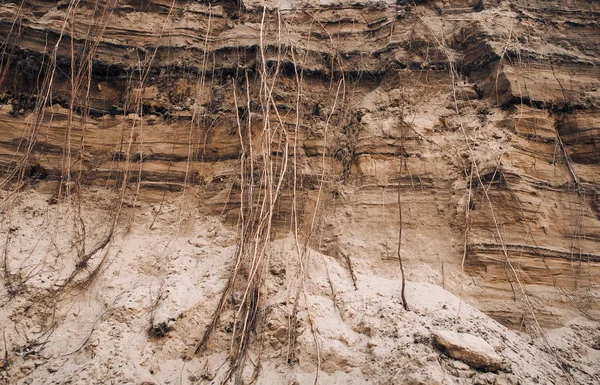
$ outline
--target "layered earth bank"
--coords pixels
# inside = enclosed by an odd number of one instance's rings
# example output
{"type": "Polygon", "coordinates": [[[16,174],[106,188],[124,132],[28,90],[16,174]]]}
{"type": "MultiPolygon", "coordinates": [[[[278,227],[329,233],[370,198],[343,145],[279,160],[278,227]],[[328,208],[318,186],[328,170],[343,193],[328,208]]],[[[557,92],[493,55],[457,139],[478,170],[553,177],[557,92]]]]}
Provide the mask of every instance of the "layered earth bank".
{"type": "Polygon", "coordinates": [[[600,382],[600,8],[594,1],[465,1],[329,2],[35,1],[4,3],[0,8],[1,65],[0,92],[1,253],[0,324],[2,329],[0,377],[6,384],[127,383],[145,384],[236,383],[559,384],[600,382]],[[484,341],[476,350],[495,363],[484,365],[439,343],[450,332],[462,333],[458,341],[484,341]],[[404,299],[401,267],[408,282],[404,299]]]}

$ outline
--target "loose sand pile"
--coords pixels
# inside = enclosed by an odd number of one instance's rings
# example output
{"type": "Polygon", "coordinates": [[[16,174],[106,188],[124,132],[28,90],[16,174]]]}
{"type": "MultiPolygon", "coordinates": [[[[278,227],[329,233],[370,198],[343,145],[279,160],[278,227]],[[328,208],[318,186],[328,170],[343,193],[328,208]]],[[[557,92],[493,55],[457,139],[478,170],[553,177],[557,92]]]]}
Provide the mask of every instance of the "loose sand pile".
{"type": "MultiPolygon", "coordinates": [[[[194,348],[205,330],[231,272],[237,234],[215,217],[206,217],[193,208],[182,207],[177,202],[123,209],[117,229],[108,244],[88,260],[85,266],[77,265],[77,245],[73,224],[75,206],[64,203],[48,205],[48,196],[30,190],[7,198],[2,215],[1,238],[7,242],[2,255],[9,273],[1,290],[0,324],[3,328],[4,342],[0,341],[0,357],[4,357],[0,377],[5,384],[181,384],[220,383],[229,368],[227,360],[233,316],[232,304],[227,304],[206,352],[193,354],[194,348]]],[[[355,272],[356,289],[349,271],[342,262],[310,249],[301,269],[293,236],[283,234],[271,243],[258,324],[242,379],[263,384],[333,384],[566,384],[570,383],[589,384],[600,382],[600,323],[577,318],[561,329],[547,331],[546,336],[533,336],[508,329],[440,287],[428,283],[408,282],[406,295],[410,310],[404,311],[400,295],[401,281],[355,272]],[[451,331],[480,337],[501,360],[500,370],[474,369],[434,343],[436,333],[451,331]]],[[[114,214],[114,203],[109,193],[101,190],[87,193],[80,216],[85,221],[87,254],[104,241],[114,214]]]]}

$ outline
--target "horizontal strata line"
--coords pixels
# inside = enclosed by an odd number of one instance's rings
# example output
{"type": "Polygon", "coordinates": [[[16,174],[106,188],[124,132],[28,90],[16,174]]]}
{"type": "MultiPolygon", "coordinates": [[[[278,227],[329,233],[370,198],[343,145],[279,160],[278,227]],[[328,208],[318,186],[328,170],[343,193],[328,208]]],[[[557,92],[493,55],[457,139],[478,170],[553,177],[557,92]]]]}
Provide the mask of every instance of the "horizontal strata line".
{"type": "MultiPolygon", "coordinates": [[[[236,53],[246,51],[246,61],[245,65],[239,62],[233,63],[229,66],[214,66],[215,69],[239,68],[252,69],[257,66],[257,61],[250,51],[260,49],[256,43],[242,46],[228,46],[205,50],[195,47],[190,47],[162,45],[146,47],[145,52],[156,50],[167,50],[196,51],[200,54],[219,54],[236,53]]],[[[339,57],[340,61],[345,62],[351,59],[362,58],[366,54],[372,54],[382,55],[396,48],[400,48],[396,42],[377,47],[369,52],[364,52],[353,50],[337,50],[332,55],[331,50],[306,49],[309,53],[323,57],[321,64],[326,64],[329,72],[331,57],[339,57]]],[[[426,63],[418,61],[399,61],[392,58],[384,59],[383,70],[371,71],[367,69],[358,69],[354,68],[344,72],[384,73],[387,66],[394,64],[403,68],[429,70],[435,70],[439,69],[448,70],[450,63],[446,60],[439,61],[431,60],[426,63]]],[[[108,63],[101,60],[92,60],[92,70],[95,74],[100,67],[102,76],[117,76],[121,74],[128,74],[148,70],[147,65],[142,68],[125,63],[108,63]],[[106,69],[110,69],[109,74],[105,73],[106,69]]],[[[164,68],[171,70],[170,78],[174,76],[173,72],[181,68],[181,72],[187,75],[202,72],[201,68],[190,63],[184,66],[161,63],[154,65],[149,65],[150,71],[158,71],[164,68]]],[[[36,56],[41,63],[45,54],[32,49],[15,47],[13,51],[5,54],[6,57],[15,60],[25,56],[36,56]]],[[[300,69],[310,70],[311,67],[303,66],[293,61],[291,56],[287,57],[281,57],[279,61],[274,57],[267,56],[266,63],[271,64],[291,65],[300,69]]],[[[264,44],[264,51],[271,50],[286,52],[295,46],[284,44],[264,44]]],[[[70,68],[71,59],[70,55],[57,55],[56,59],[58,67],[65,68],[70,68]]],[[[123,47],[122,45],[110,44],[115,47],[123,47]]],[[[334,67],[335,72],[342,72],[334,67]]],[[[172,63],[176,63],[175,58],[172,63]]]]}
{"type": "MultiPolygon", "coordinates": [[[[585,253],[581,253],[577,251],[572,252],[567,250],[553,249],[544,247],[521,244],[505,244],[504,246],[508,252],[515,253],[513,252],[525,253],[531,255],[559,259],[570,259],[574,256],[583,256],[587,260],[591,262],[600,262],[600,254],[585,253]]],[[[501,253],[503,249],[502,244],[491,243],[471,243],[468,248],[473,252],[488,252],[501,253]]]]}
{"type": "MultiPolygon", "coordinates": [[[[522,191],[529,193],[527,190],[520,189],[518,185],[513,184],[514,179],[512,181],[508,178],[517,178],[524,182],[528,185],[535,188],[545,190],[556,192],[578,193],[577,186],[574,182],[570,181],[560,185],[553,185],[548,181],[536,178],[527,174],[522,174],[506,170],[501,170],[506,180],[508,180],[511,184],[510,189],[514,191],[522,191]]],[[[579,193],[585,194],[593,196],[600,187],[594,183],[586,182],[580,182],[579,188],[581,189],[579,193]]]]}

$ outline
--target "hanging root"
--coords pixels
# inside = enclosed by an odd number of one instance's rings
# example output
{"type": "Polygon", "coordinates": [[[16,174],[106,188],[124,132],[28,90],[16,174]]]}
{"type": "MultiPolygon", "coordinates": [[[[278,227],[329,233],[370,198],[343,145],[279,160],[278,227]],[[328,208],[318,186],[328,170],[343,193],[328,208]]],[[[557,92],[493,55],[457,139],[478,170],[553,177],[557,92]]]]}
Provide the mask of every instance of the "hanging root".
{"type": "Polygon", "coordinates": [[[350,257],[348,253],[343,252],[342,254],[345,259],[347,265],[350,273],[355,290],[358,290],[357,283],[357,279],[355,274],[354,271],[350,257]]]}
{"type": "Polygon", "coordinates": [[[401,253],[402,239],[402,212],[401,189],[401,179],[403,163],[403,158],[401,154],[400,163],[400,169],[398,179],[398,195],[397,193],[398,201],[397,199],[398,204],[399,220],[398,240],[397,255],[400,269],[401,277],[401,297],[403,304],[404,310],[409,311],[409,306],[405,296],[405,290],[406,282],[405,275],[401,253]]]}
{"type": "MultiPolygon", "coordinates": [[[[235,307],[230,348],[230,366],[226,376],[226,380],[235,376],[239,380],[244,366],[251,337],[257,328],[259,308],[262,300],[261,293],[266,255],[272,232],[272,222],[276,204],[280,195],[287,170],[289,141],[285,126],[280,116],[273,98],[273,92],[280,69],[279,59],[273,73],[269,74],[265,57],[264,32],[267,11],[265,6],[263,10],[259,37],[260,41],[259,99],[262,112],[262,129],[260,135],[260,148],[257,155],[253,146],[251,112],[249,108],[247,130],[243,129],[240,117],[236,114],[241,149],[240,166],[240,196],[239,241],[237,249],[235,267],[222,295],[209,325],[195,348],[196,354],[206,349],[229,297],[235,293],[238,299],[233,300],[235,307]],[[273,143],[279,143],[278,155],[273,159],[273,143]],[[255,179],[258,170],[261,179],[255,179]]],[[[246,71],[247,98],[250,99],[249,79],[246,71]]],[[[237,95],[233,81],[233,93],[237,111],[237,95]]],[[[280,46],[277,54],[282,55],[280,46]]]]}

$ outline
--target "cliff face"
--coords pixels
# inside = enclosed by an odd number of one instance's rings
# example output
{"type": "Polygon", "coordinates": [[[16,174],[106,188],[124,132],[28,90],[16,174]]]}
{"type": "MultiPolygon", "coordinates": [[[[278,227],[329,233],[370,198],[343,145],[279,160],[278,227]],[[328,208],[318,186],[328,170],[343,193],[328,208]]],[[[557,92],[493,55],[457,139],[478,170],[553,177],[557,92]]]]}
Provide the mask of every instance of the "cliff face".
{"type": "MultiPolygon", "coordinates": [[[[283,274],[304,277],[308,249],[332,262],[350,285],[346,306],[370,280],[397,280],[401,253],[407,280],[438,284],[510,328],[538,332],[540,327],[558,327],[576,316],[596,319],[600,314],[600,66],[599,5],[589,1],[496,1],[295,3],[172,2],[158,1],[59,2],[35,1],[3,5],[0,11],[2,50],[0,157],[6,191],[30,187],[50,195],[49,202],[75,201],[80,207],[107,189],[106,218],[71,224],[79,249],[55,278],[66,288],[83,266],[95,280],[104,264],[96,259],[115,238],[126,211],[137,224],[136,207],[154,207],[150,229],[163,214],[163,206],[179,201],[180,219],[171,216],[174,234],[195,234],[196,226],[179,233],[186,209],[238,233],[224,241],[237,263],[219,266],[228,285],[207,296],[215,304],[202,309],[204,322],[214,310],[236,309],[251,326],[264,303],[272,264],[282,263],[283,274]],[[298,262],[277,262],[275,245],[293,234],[298,262]],[[112,224],[106,234],[90,231],[98,221],[112,224]],[[221,291],[235,300],[217,303],[221,291]]],[[[247,346],[245,322],[242,335],[233,328],[232,345],[241,353],[247,346]]],[[[10,220],[5,221],[6,249],[15,253],[10,220]]],[[[207,348],[199,330],[196,353],[207,348]]],[[[299,289],[290,303],[306,300],[299,289]]]]}

